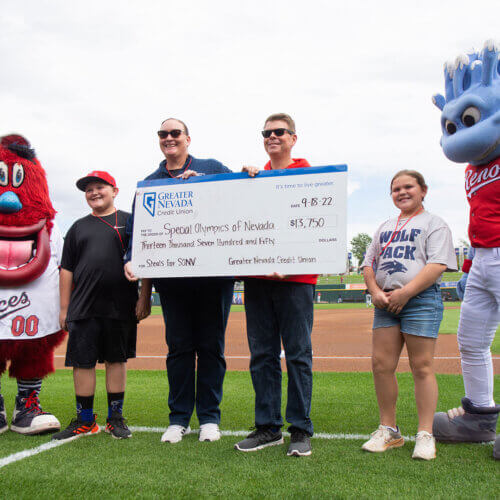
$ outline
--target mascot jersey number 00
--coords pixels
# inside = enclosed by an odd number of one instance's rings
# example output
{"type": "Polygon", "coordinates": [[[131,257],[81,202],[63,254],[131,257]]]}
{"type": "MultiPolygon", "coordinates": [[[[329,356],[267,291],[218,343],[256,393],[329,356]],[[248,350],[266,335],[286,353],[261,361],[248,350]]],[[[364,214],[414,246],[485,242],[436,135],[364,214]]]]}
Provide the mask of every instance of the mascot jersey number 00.
{"type": "MultiPolygon", "coordinates": [[[[61,343],[65,335],[59,326],[58,268],[62,247],[62,237],[54,221],[55,212],[50,201],[45,173],[29,143],[24,137],[17,135],[0,137],[0,374],[5,371],[9,362],[9,375],[17,380],[18,388],[10,430],[23,434],[35,434],[59,430],[60,424],[56,417],[42,410],[38,399],[43,377],[54,371],[53,353],[56,346],[61,343]]],[[[0,392],[0,434],[8,429],[4,400],[0,392]]]]}

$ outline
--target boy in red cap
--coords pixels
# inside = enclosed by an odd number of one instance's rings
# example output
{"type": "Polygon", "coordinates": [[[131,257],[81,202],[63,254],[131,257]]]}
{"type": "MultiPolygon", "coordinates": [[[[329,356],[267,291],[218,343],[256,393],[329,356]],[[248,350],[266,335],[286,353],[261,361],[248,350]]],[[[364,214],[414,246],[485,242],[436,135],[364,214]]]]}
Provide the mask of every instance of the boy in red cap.
{"type": "Polygon", "coordinates": [[[150,311],[149,293],[144,289],[138,301],[137,285],[126,280],[123,274],[122,258],[129,241],[124,229],[130,213],[117,210],[114,205],[114,200],[118,193],[115,180],[108,172],[94,171],[76,182],[76,186],[85,193],[86,200],[91,209],[91,214],[76,221],[67,233],[64,244],[60,276],[60,324],[69,334],[65,365],[73,368],[77,416],[65,430],[53,435],[52,439],[59,440],[97,434],[100,430],[93,412],[93,402],[96,384],[96,362],[105,363],[108,400],[108,415],[105,430],[117,439],[128,438],[131,434],[122,415],[122,411],[126,381],[126,359],[135,358],[137,322],[149,315],[150,311]]]}

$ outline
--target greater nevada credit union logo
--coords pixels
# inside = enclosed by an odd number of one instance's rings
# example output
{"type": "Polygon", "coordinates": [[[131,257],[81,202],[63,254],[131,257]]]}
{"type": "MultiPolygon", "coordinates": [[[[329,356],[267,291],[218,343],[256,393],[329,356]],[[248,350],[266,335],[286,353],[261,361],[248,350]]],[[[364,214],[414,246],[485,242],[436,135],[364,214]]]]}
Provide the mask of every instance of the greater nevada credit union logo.
{"type": "Polygon", "coordinates": [[[143,205],[146,210],[154,217],[155,213],[156,197],[156,192],[150,192],[148,193],[144,193],[143,200],[143,205]]]}

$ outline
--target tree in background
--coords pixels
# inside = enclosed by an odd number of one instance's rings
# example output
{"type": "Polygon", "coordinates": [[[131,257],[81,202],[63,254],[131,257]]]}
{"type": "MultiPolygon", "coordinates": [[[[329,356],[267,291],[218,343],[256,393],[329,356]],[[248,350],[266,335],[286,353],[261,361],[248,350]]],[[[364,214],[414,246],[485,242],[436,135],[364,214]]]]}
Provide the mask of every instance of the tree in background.
{"type": "Polygon", "coordinates": [[[350,242],[353,254],[358,261],[358,265],[362,264],[363,257],[366,251],[372,240],[372,239],[368,234],[364,233],[360,233],[354,236],[350,242]]]}

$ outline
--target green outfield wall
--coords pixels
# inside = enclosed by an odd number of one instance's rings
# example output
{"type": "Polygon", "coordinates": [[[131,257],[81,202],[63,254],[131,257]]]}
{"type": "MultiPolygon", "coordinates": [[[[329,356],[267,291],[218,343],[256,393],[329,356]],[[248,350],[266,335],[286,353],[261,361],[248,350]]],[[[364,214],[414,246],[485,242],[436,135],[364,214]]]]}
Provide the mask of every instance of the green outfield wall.
{"type": "MultiPolygon", "coordinates": [[[[366,290],[361,288],[357,289],[347,289],[345,284],[335,284],[333,285],[317,285],[315,291],[315,302],[320,303],[345,303],[366,302],[366,290]]],[[[442,287],[441,290],[443,301],[459,301],[454,285],[453,287],[442,287]]],[[[236,285],[233,300],[234,304],[244,304],[244,290],[242,286],[236,285]]],[[[152,300],[152,305],[157,306],[161,305],[158,293],[153,293],[152,300]]]]}

